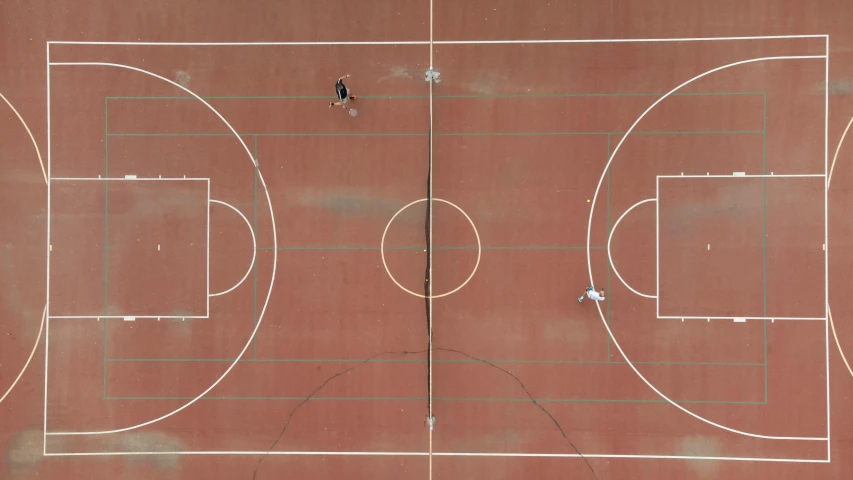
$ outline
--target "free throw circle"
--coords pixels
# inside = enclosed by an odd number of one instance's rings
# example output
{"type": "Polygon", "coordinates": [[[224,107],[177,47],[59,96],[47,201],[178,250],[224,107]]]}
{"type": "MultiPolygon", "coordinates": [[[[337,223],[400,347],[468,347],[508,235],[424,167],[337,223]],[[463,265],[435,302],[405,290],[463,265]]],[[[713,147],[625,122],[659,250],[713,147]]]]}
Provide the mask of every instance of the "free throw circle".
{"type": "MultiPolygon", "coordinates": [[[[480,261],[482,250],[479,234],[474,223],[464,210],[451,202],[440,198],[432,198],[433,201],[444,203],[453,207],[459,211],[467,220],[473,229],[477,243],[477,259],[470,275],[456,288],[448,292],[436,295],[430,295],[429,298],[434,299],[444,297],[457,292],[469,282],[476,272],[480,261]]],[[[380,251],[383,265],[387,273],[393,282],[402,290],[414,296],[422,298],[427,298],[427,296],[408,289],[399,283],[391,273],[386,261],[384,246],[386,236],[390,226],[398,215],[411,206],[420,203],[428,201],[427,197],[412,202],[399,209],[390,219],[383,232],[380,247],[380,251]]]]}

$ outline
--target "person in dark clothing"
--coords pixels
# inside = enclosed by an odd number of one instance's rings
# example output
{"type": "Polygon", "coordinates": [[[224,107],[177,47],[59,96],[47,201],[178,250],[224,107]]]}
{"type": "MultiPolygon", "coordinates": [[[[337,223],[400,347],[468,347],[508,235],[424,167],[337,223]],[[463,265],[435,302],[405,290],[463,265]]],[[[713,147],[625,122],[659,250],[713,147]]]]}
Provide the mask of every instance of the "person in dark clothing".
{"type": "Polygon", "coordinates": [[[348,78],[351,76],[348,74],[339,78],[335,86],[336,88],[337,102],[330,102],[329,107],[340,105],[346,110],[350,109],[346,106],[347,100],[356,100],[356,96],[351,94],[349,90],[343,82],[343,78],[348,78]]]}

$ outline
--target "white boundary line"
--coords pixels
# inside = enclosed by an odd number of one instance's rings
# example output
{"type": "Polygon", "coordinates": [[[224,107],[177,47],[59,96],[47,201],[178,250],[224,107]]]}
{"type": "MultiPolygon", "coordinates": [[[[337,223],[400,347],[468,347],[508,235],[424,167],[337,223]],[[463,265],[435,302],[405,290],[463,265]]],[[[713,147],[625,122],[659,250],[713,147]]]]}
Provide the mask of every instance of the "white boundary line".
{"type": "Polygon", "coordinates": [[[49,345],[50,309],[50,249],[51,239],[50,235],[51,231],[51,182],[49,181],[51,177],[51,132],[50,83],[50,41],[46,45],[46,103],[47,115],[46,136],[47,176],[48,180],[47,185],[47,216],[46,235],[47,239],[45,247],[46,253],[46,299],[45,318],[46,324],[45,328],[44,367],[44,401],[43,424],[43,454],[46,454],[47,415],[48,403],[48,367],[49,345]]]}
{"type": "MultiPolygon", "coordinates": [[[[728,37],[700,37],[666,38],[588,39],[553,39],[503,40],[440,40],[431,42],[437,45],[477,45],[530,44],[615,43],[652,43],[720,41],[765,40],[814,38],[828,38],[827,34],[805,34],[801,35],[750,36],[728,37]]],[[[371,45],[376,46],[385,45],[389,46],[406,45],[429,45],[431,41],[348,41],[308,42],[304,41],[288,42],[145,42],[99,41],[69,41],[57,40],[47,42],[48,44],[67,45],[114,45],[137,46],[282,46],[346,46],[371,45]]]]}
{"type": "MultiPolygon", "coordinates": [[[[256,236],[251,224],[243,213],[234,206],[222,201],[211,199],[209,203],[216,203],[224,205],[232,209],[244,220],[248,227],[252,237],[253,247],[253,253],[252,260],[246,273],[239,282],[227,290],[218,293],[210,294],[208,296],[217,296],[226,294],[232,291],[242,284],[252,271],[253,267],[254,267],[257,255],[257,247],[256,236]]],[[[208,243],[208,269],[209,267],[209,256],[210,246],[208,243]]],[[[210,224],[208,218],[208,231],[210,224]]]]}
{"type": "Polygon", "coordinates": [[[192,315],[183,316],[165,315],[134,315],[131,314],[127,315],[122,315],[118,316],[114,315],[79,315],[57,316],[55,315],[48,318],[57,319],[81,319],[90,320],[113,319],[123,319],[127,317],[133,317],[137,319],[206,319],[210,316],[192,315]]]}
{"type": "Polygon", "coordinates": [[[630,290],[634,293],[645,298],[656,299],[657,295],[652,295],[644,294],[636,290],[626,283],[618,272],[612,259],[611,250],[611,241],[618,225],[625,216],[633,209],[642,204],[649,202],[654,202],[657,204],[657,198],[650,198],[648,199],[642,200],[636,203],[629,208],[617,219],[612,228],[608,237],[607,244],[607,250],[608,260],[613,271],[621,282],[630,290]]]}
{"type": "Polygon", "coordinates": [[[743,318],[749,321],[757,320],[762,321],[826,321],[826,318],[818,317],[777,317],[747,316],[739,316],[735,315],[729,316],[698,316],[685,315],[681,316],[658,316],[657,319],[679,319],[702,320],[731,320],[734,318],[743,318]]]}
{"type": "MultiPolygon", "coordinates": [[[[831,460],[831,437],[830,433],[831,427],[830,382],[829,350],[830,352],[829,333],[829,322],[827,321],[825,326],[826,364],[826,400],[827,404],[826,408],[827,448],[827,461],[831,460]]],[[[829,319],[829,263],[828,254],[829,250],[828,233],[828,201],[829,177],[827,177],[825,184],[824,200],[825,204],[824,218],[825,244],[824,252],[825,260],[825,315],[829,319]]],[[[825,153],[825,168],[824,173],[829,175],[828,136],[828,107],[829,77],[829,36],[827,35],[825,41],[826,43],[825,74],[825,143],[824,147],[825,153]]]]}
{"type": "MultiPolygon", "coordinates": [[[[783,60],[826,59],[826,55],[810,55],[808,56],[782,56],[760,57],[725,64],[699,74],[680,84],[656,100],[639,115],[617,144],[603,170],[595,190],[590,209],[587,234],[587,263],[590,282],[593,282],[593,271],[591,265],[591,238],[594,209],[604,179],[610,166],[623,143],[641,120],[662,101],[683,87],[701,78],[721,70],[745,64],[768,61],[783,60]]],[[[712,421],[697,414],[673,401],[654,386],[638,369],[629,359],[611,330],[598,302],[595,303],[603,324],[614,345],[634,372],[653,392],[679,410],[700,421],[723,430],[749,437],[773,440],[784,440],[827,441],[829,437],[806,437],[762,435],[738,430],[712,421]]]]}
{"type": "Polygon", "coordinates": [[[182,177],[146,178],[141,177],[139,178],[115,177],[51,177],[49,181],[111,181],[109,182],[118,181],[205,181],[210,182],[210,177],[182,177]]]}
{"type": "Polygon", "coordinates": [[[824,178],[827,176],[823,174],[758,174],[736,175],[707,174],[705,175],[692,174],[690,175],[659,175],[656,177],[663,179],[678,179],[682,178],[697,179],[707,178],[744,179],[755,178],[759,179],[786,178],[824,178]]]}
{"type": "Polygon", "coordinates": [[[207,253],[206,266],[206,278],[207,276],[206,285],[206,315],[210,316],[210,299],[211,295],[210,284],[210,216],[211,204],[210,183],[208,180],[207,187],[207,199],[206,210],[207,216],[206,249],[207,253]]]}
{"type": "MultiPolygon", "coordinates": [[[[278,251],[277,244],[277,234],[273,208],[268,188],[252,152],[245,143],[242,138],[225,118],[205,100],[192,91],[173,81],[149,71],[140,68],[122,64],[99,62],[50,62],[48,57],[48,65],[65,66],[89,66],[112,67],[129,70],[148,75],[170,84],[190,94],[214,113],[235,136],[247,154],[261,182],[269,207],[273,238],[273,261],[270,285],[268,292],[256,324],[247,342],[235,359],[215,382],[193,399],[173,411],[151,420],[128,427],[110,430],[82,432],[48,432],[46,426],[46,402],[45,406],[45,430],[44,435],[62,436],[83,435],[98,435],[116,433],[132,430],[152,424],[169,417],[185,409],[203,397],[224,379],[237,364],[251,344],[261,324],[272,293],[276,275],[278,251]]],[[[48,351],[47,344],[45,350],[48,351]]]]}
{"type": "MultiPolygon", "coordinates": [[[[581,456],[575,453],[507,453],[453,452],[432,452],[433,456],[456,457],[539,458],[591,458],[614,459],[641,459],[692,460],[739,461],[785,463],[829,463],[824,459],[803,459],[744,457],[708,456],[652,455],[610,454],[585,454],[581,456]]],[[[427,457],[429,452],[403,452],[381,451],[372,452],[350,451],[204,451],[175,451],[155,452],[114,452],[92,453],[85,452],[67,453],[46,453],[45,456],[63,457],[84,456],[112,456],[135,455],[139,456],[154,455],[245,455],[253,456],[263,455],[292,456],[388,456],[411,457],[427,457]]]]}
{"type": "MultiPolygon", "coordinates": [[[[788,35],[786,36],[735,37],[665,39],[623,39],[601,40],[570,40],[550,41],[546,40],[538,41],[497,41],[475,42],[434,42],[437,44],[487,44],[528,43],[597,43],[612,42],[616,43],[629,42],[641,42],[645,41],[654,42],[695,41],[734,40],[771,39],[794,38],[826,38],[828,44],[828,35],[788,35]]],[[[49,49],[51,43],[63,44],[96,45],[196,45],[200,46],[213,45],[321,45],[325,44],[334,45],[352,45],[363,44],[368,45],[385,44],[381,42],[331,42],[327,43],[321,42],[274,43],[203,43],[199,44],[187,43],[171,43],[129,42],[62,42],[51,41],[47,42],[48,55],[47,59],[48,107],[48,160],[50,157],[50,96],[49,92],[50,76],[50,66],[49,49]]],[[[306,455],[310,454],[325,455],[406,455],[424,456],[428,453],[416,452],[417,453],[396,452],[221,452],[217,451],[209,452],[121,452],[99,453],[88,453],[50,454],[46,453],[46,437],[45,440],[45,455],[50,456],[84,456],[107,455],[168,455],[172,454],[199,455],[213,455],[246,454],[254,455],[267,453],[275,455],[290,454],[297,454],[306,455]]],[[[696,459],[719,460],[744,461],[778,462],[789,463],[824,463],[829,460],[797,459],[752,458],[730,457],[707,457],[685,456],[647,455],[605,455],[589,454],[583,456],[593,458],[639,458],[662,459],[696,459]]],[[[477,453],[434,453],[438,456],[491,456],[508,457],[512,456],[531,457],[535,456],[546,457],[574,457],[578,455],[570,454],[499,454],[477,453]]],[[[46,344],[45,353],[46,357],[45,368],[45,435],[47,435],[47,353],[48,348],[46,344]]],[[[394,45],[409,44],[421,45],[427,42],[394,42],[386,44],[394,45]]],[[[588,244],[587,249],[588,265],[591,274],[591,268],[589,264],[589,259],[590,253],[588,244]]],[[[150,72],[144,71],[147,74],[167,80],[150,72]]],[[[639,376],[639,373],[629,360],[629,364],[639,376]]],[[[136,68],[123,65],[114,65],[126,68],[134,69],[136,68]]],[[[277,255],[274,258],[273,270],[275,270],[277,255]]],[[[48,186],[48,205],[49,207],[50,188],[48,186]]],[[[610,167],[609,166],[612,161],[612,155],[605,170],[610,167]]],[[[49,230],[49,213],[50,209],[48,207],[48,232],[49,230]]],[[[624,355],[614,337],[614,342],[624,355]]],[[[590,216],[590,225],[592,220],[592,210],[590,216]]],[[[612,334],[605,324],[605,325],[612,338],[612,334]]],[[[274,240],[275,238],[275,228],[273,228],[274,240]]],[[[806,441],[814,439],[806,437],[806,441]]],[[[761,59],[752,59],[751,61],[757,61],[761,59]]],[[[269,202],[269,194],[267,190],[267,196],[269,202]]],[[[270,203],[271,214],[272,216],[272,207],[270,203]]],[[[598,187],[595,194],[598,195],[598,187]]],[[[266,300],[269,301],[269,293],[266,300]]],[[[266,302],[263,309],[266,310],[266,302]]],[[[205,104],[204,100],[198,98],[205,104]]],[[[49,280],[48,282],[48,293],[49,291],[49,280]]],[[[828,360],[828,349],[827,351],[827,362],[828,360]]],[[[707,74],[712,72],[706,72],[703,75],[707,74]]],[[[98,433],[108,433],[106,432],[95,432],[98,433]]],[[[588,228],[588,238],[590,232],[588,228]]],[[[49,261],[48,263],[48,273],[49,271],[49,261]]],[[[271,284],[270,295],[272,290],[271,284]]],[[[626,134],[622,140],[628,135],[626,134]]],[[[182,409],[189,405],[185,405],[182,409]]],[[[647,110],[643,115],[649,111],[647,110]]],[[[265,191],[266,186],[264,182],[265,191]]],[[[601,314],[599,306],[599,313],[601,314]]]]}

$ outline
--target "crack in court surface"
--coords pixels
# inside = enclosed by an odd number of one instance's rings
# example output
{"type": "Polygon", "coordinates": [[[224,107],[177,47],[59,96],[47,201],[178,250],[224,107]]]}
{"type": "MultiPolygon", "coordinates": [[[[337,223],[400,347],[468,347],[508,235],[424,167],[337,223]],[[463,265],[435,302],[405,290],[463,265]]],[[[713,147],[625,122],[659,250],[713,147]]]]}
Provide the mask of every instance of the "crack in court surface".
{"type": "MultiPolygon", "coordinates": [[[[431,352],[428,349],[418,351],[385,351],[363,360],[357,364],[334,374],[327,378],[298,404],[289,413],[280,432],[265,453],[257,460],[252,478],[254,480],[258,478],[259,470],[262,463],[283,437],[297,411],[314,397],[332,381],[376,360],[381,357],[389,355],[420,355],[431,352]]],[[[599,480],[591,464],[567,435],[564,429],[554,416],[541,404],[535,398],[518,376],[490,361],[478,358],[456,349],[436,347],[431,350],[451,353],[463,356],[469,359],[489,366],[509,376],[518,384],[528,397],[531,403],[544,413],[556,427],[562,437],[584,462],[594,480],[599,480]]]]}

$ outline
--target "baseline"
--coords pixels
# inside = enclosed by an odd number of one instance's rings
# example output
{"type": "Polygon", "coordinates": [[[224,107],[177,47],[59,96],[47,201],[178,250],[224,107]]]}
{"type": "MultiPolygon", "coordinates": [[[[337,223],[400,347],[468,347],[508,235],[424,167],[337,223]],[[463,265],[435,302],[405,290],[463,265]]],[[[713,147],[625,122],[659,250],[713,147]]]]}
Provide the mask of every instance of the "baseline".
{"type": "Polygon", "coordinates": [[[725,41],[756,40],[792,39],[805,38],[828,38],[828,34],[798,34],[794,35],[745,36],[733,37],[694,37],[672,38],[570,39],[552,39],[502,40],[458,40],[384,41],[332,41],[324,42],[320,41],[270,42],[154,42],[110,41],[65,41],[61,40],[47,41],[48,45],[54,44],[73,45],[111,45],[142,46],[305,46],[390,45],[449,45],[453,44],[470,45],[509,44],[553,44],[576,43],[637,43],[670,42],[725,41]]]}
{"type": "Polygon", "coordinates": [[[655,455],[607,454],[547,453],[505,453],[473,452],[410,452],[377,451],[373,452],[349,451],[162,451],[132,452],[108,452],[96,453],[82,452],[60,453],[46,453],[45,456],[62,457],[87,456],[116,456],[133,455],[138,456],[183,455],[191,456],[198,455],[226,455],[235,456],[248,455],[252,456],[265,455],[290,456],[368,456],[426,457],[430,455],[436,456],[453,457],[540,458],[591,458],[614,459],[651,459],[682,460],[689,461],[694,460],[739,461],[778,463],[830,463],[824,459],[802,459],[751,457],[655,455]]]}

